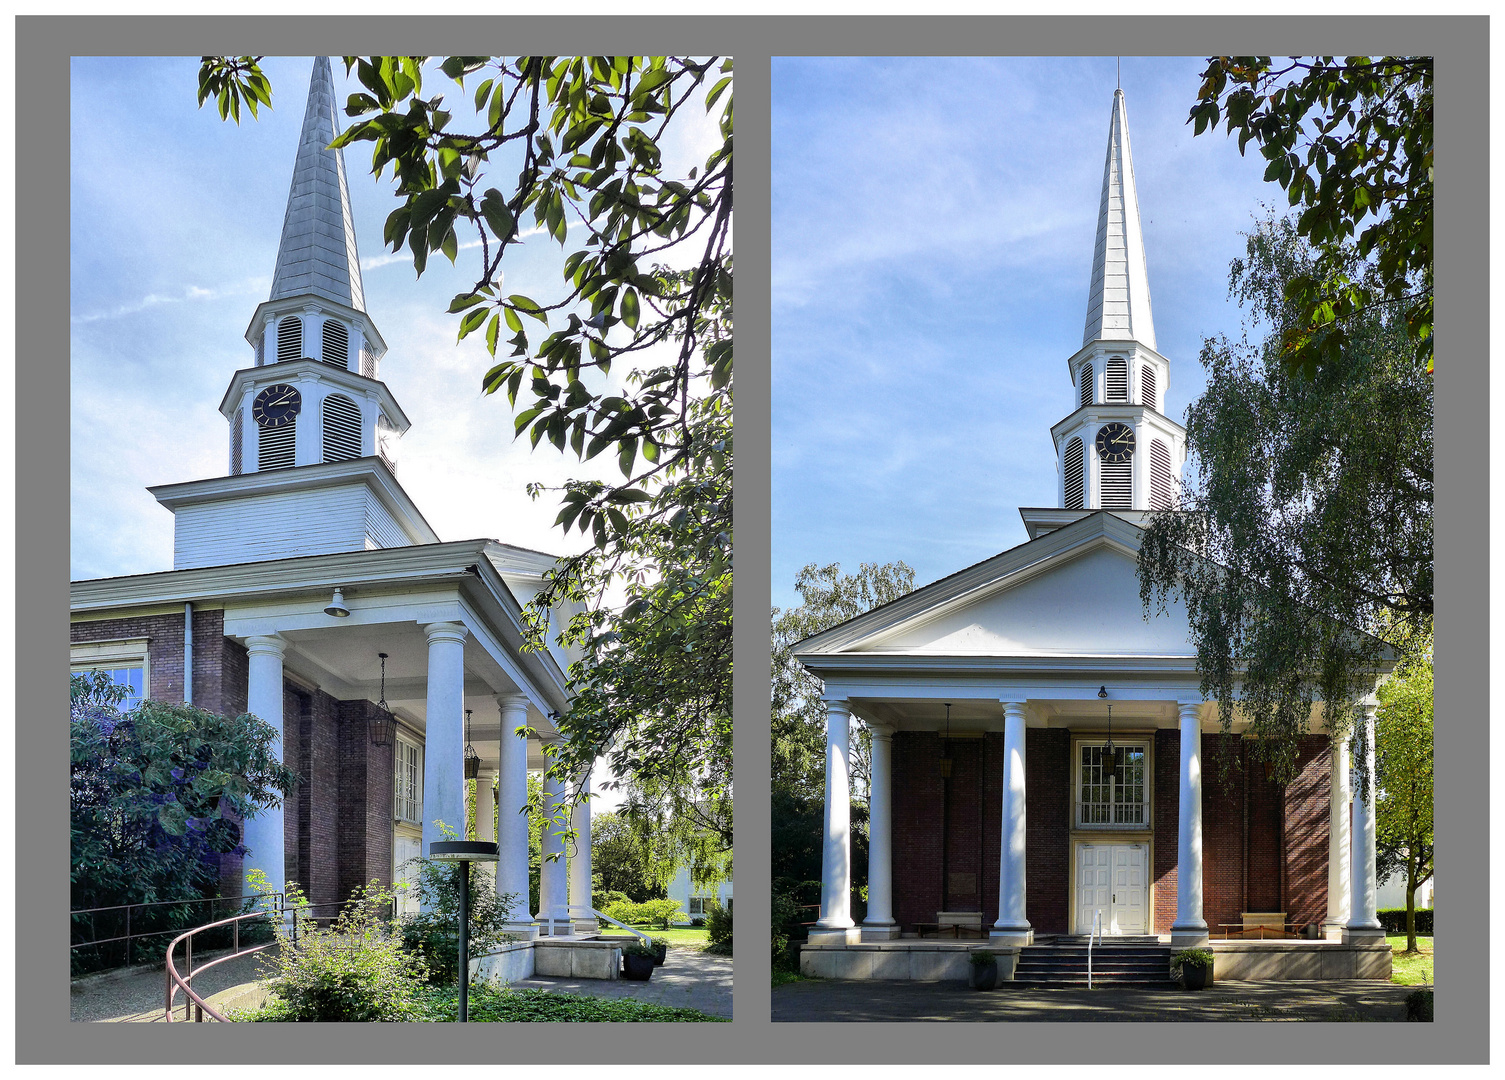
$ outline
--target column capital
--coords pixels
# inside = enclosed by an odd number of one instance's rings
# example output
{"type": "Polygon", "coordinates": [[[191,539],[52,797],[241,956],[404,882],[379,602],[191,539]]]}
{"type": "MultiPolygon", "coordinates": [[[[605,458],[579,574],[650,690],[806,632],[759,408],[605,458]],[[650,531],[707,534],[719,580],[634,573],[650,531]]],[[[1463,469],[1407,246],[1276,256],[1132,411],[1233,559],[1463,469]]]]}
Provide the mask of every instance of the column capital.
{"type": "Polygon", "coordinates": [[[468,630],[463,624],[456,622],[438,622],[426,624],[422,628],[428,642],[432,644],[438,641],[449,641],[459,643],[463,643],[468,636],[468,630]]]}
{"type": "Polygon", "coordinates": [[[1202,699],[1192,700],[1178,699],[1177,704],[1179,717],[1183,720],[1194,718],[1200,721],[1203,707],[1205,703],[1202,699]]]}
{"type": "Polygon", "coordinates": [[[829,696],[822,699],[825,702],[828,713],[835,712],[841,712],[850,717],[852,714],[852,710],[849,700],[845,697],[839,697],[829,696]]]}
{"type": "Polygon", "coordinates": [[[507,692],[494,695],[494,699],[502,712],[520,709],[525,711],[530,702],[527,696],[519,692],[507,692]]]}
{"type": "Polygon", "coordinates": [[[271,634],[250,636],[246,640],[246,647],[249,655],[272,655],[279,659],[284,658],[287,644],[286,640],[275,632],[271,634]]]}
{"type": "Polygon", "coordinates": [[[869,723],[868,728],[871,738],[889,742],[892,740],[896,730],[895,726],[887,724],[873,724],[869,723]]]}
{"type": "Polygon", "coordinates": [[[1005,699],[1000,699],[1006,718],[1023,717],[1025,712],[1026,706],[1024,702],[1005,699]]]}

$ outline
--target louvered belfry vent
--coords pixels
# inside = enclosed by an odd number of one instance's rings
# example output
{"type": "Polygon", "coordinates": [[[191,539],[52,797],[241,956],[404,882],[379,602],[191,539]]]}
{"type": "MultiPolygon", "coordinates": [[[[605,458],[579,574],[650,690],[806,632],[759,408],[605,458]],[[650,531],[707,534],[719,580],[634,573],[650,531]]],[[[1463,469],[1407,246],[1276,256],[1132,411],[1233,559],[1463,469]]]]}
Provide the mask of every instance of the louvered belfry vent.
{"type": "Polygon", "coordinates": [[[1141,375],[1141,395],[1143,404],[1159,411],[1155,371],[1152,365],[1143,365],[1141,375]]]}
{"type": "Polygon", "coordinates": [[[261,428],[259,434],[258,471],[268,471],[293,467],[296,462],[296,436],[297,420],[278,428],[261,428]]]}
{"type": "Polygon", "coordinates": [[[352,460],[361,457],[361,416],[358,408],[352,400],[342,395],[326,396],[323,405],[323,460],[327,462],[352,460]]]}
{"type": "Polygon", "coordinates": [[[301,359],[303,354],[303,321],[297,317],[283,318],[278,325],[278,341],[277,356],[278,362],[301,359]]]}
{"type": "Polygon", "coordinates": [[[365,377],[373,379],[377,378],[377,361],[375,353],[368,344],[363,344],[360,353],[360,374],[365,377]]]}
{"type": "Polygon", "coordinates": [[[1082,367],[1080,377],[1080,394],[1079,405],[1083,407],[1093,404],[1094,398],[1094,368],[1090,363],[1082,367]]]}
{"type": "Polygon", "coordinates": [[[1174,509],[1175,497],[1170,450],[1163,441],[1157,439],[1152,442],[1150,450],[1151,480],[1151,491],[1150,506],[1151,510],[1165,510],[1174,509]]]}
{"type": "Polygon", "coordinates": [[[263,366],[265,362],[265,334],[257,339],[255,346],[255,367],[263,366]]]}
{"type": "Polygon", "coordinates": [[[1064,456],[1064,507],[1068,509],[1084,509],[1084,450],[1082,440],[1074,437],[1067,444],[1064,456]]]}
{"type": "Polygon", "coordinates": [[[1130,462],[1101,462],[1101,509],[1132,509],[1132,467],[1130,462]]]}
{"type": "Polygon", "coordinates": [[[232,422],[230,457],[230,475],[240,475],[243,470],[243,409],[237,409],[232,422]]]}
{"type": "Polygon", "coordinates": [[[1121,358],[1114,358],[1109,360],[1105,371],[1105,402],[1128,402],[1128,380],[1127,361],[1121,358]]]}
{"type": "Polygon", "coordinates": [[[345,370],[349,369],[349,336],[347,328],[340,322],[333,320],[326,320],[323,324],[321,361],[327,364],[345,370]]]}

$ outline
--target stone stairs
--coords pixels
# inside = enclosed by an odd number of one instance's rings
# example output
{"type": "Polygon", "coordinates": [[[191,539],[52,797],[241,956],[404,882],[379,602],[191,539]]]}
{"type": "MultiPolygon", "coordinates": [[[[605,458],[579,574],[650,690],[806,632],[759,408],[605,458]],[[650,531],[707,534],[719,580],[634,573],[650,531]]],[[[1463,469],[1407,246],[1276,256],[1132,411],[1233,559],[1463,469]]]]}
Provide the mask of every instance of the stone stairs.
{"type": "MultiPolygon", "coordinates": [[[[1140,985],[1165,987],[1175,985],[1169,974],[1171,948],[1154,937],[1115,937],[1092,945],[1093,985],[1140,985]]],[[[1031,985],[1086,986],[1088,979],[1088,939],[1084,937],[1060,936],[1021,949],[1014,982],[1031,985]]]]}

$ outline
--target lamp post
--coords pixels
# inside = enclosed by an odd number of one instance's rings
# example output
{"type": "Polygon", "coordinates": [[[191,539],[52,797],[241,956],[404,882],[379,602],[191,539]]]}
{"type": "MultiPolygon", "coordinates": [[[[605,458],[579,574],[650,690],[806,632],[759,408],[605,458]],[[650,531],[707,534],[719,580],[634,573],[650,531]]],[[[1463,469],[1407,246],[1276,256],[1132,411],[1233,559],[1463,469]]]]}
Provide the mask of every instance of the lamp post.
{"type": "Polygon", "coordinates": [[[498,843],[485,841],[458,840],[453,841],[435,841],[430,844],[429,858],[435,861],[455,862],[459,864],[460,887],[459,892],[459,926],[458,955],[459,963],[458,1022],[468,1022],[468,943],[470,862],[498,862],[498,843]]]}

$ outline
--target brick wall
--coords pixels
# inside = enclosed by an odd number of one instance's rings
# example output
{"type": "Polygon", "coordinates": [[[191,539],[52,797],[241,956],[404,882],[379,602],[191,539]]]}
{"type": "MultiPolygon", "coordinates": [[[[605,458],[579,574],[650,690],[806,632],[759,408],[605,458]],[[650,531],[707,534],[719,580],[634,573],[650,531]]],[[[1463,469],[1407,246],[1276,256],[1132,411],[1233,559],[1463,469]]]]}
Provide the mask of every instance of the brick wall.
{"type": "Polygon", "coordinates": [[[934,733],[899,731],[892,740],[892,844],[894,917],[902,929],[912,931],[916,922],[933,921],[942,904],[940,847],[938,841],[942,799],[939,736],[934,733]]]}
{"type": "Polygon", "coordinates": [[[949,880],[945,882],[944,909],[950,911],[982,911],[981,887],[983,875],[982,852],[982,806],[981,787],[984,751],[984,739],[949,739],[952,764],[948,826],[946,833],[946,870],[949,880]]]}
{"type": "Polygon", "coordinates": [[[1180,753],[1179,730],[1156,730],[1154,738],[1154,783],[1152,795],[1153,868],[1152,877],[1154,889],[1153,933],[1169,933],[1176,917],[1179,813],[1179,765],[1180,753]]]}
{"type": "Polygon", "coordinates": [[[1299,753],[1297,777],[1286,787],[1284,802],[1286,849],[1285,864],[1287,921],[1303,925],[1322,922],[1326,918],[1328,853],[1330,831],[1329,742],[1327,736],[1304,737],[1299,753]]]}
{"type": "Polygon", "coordinates": [[[340,825],[337,842],[339,863],[339,894],[342,898],[374,879],[391,885],[393,778],[393,748],[372,746],[368,726],[376,708],[372,702],[361,700],[338,703],[340,825]]]}
{"type": "MultiPolygon", "coordinates": [[[[1066,730],[1034,729],[1026,731],[1026,789],[1028,797],[1026,820],[1026,914],[1036,933],[1068,933],[1071,897],[1069,891],[1071,800],[1071,734],[1066,730]]],[[[995,817],[1001,822],[1001,780],[995,817]]],[[[998,736],[1000,772],[1002,767],[1002,735],[998,736]]]]}
{"type": "MultiPolygon", "coordinates": [[[[1275,911],[1278,907],[1244,908],[1246,882],[1244,824],[1245,753],[1244,740],[1237,735],[1202,734],[1203,790],[1203,917],[1211,933],[1218,933],[1224,924],[1240,923],[1243,910],[1275,911]]],[[[1255,789],[1251,789],[1250,805],[1251,835],[1260,841],[1249,848],[1250,864],[1247,876],[1251,904],[1254,896],[1253,886],[1262,873],[1252,860],[1256,853],[1278,842],[1276,830],[1260,831],[1255,789]]],[[[1177,754],[1179,759],[1179,732],[1177,754]]]]}

